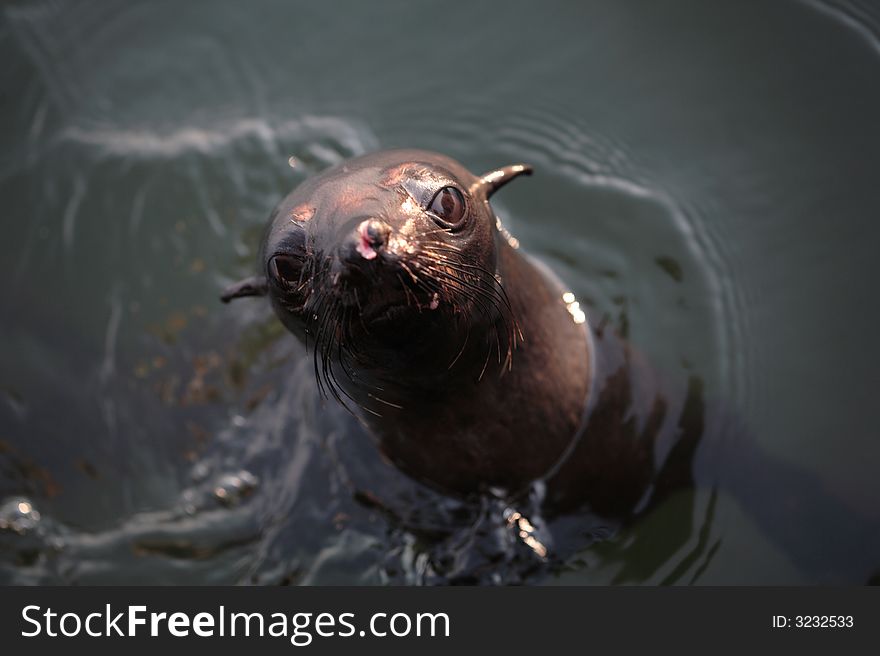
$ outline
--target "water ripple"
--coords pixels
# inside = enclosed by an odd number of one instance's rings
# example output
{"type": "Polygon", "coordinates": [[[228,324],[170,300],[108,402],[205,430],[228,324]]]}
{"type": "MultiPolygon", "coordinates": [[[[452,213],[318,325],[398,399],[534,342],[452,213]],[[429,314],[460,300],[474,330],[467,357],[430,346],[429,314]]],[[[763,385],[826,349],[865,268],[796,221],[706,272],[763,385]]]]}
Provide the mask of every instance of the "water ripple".
{"type": "Polygon", "coordinates": [[[166,132],[148,128],[84,127],[69,127],[62,132],[62,139],[95,148],[104,156],[121,157],[175,159],[190,153],[209,155],[233,146],[242,141],[255,139],[268,151],[278,154],[278,145],[288,141],[308,141],[331,137],[343,148],[345,157],[364,153],[379,147],[376,138],[362,125],[343,118],[307,115],[296,119],[274,123],[264,118],[248,117],[210,126],[196,125],[182,127],[166,132]]]}
{"type": "Polygon", "coordinates": [[[828,16],[858,34],[862,39],[875,53],[880,54],[880,26],[878,26],[878,18],[871,13],[877,9],[869,6],[862,7],[856,2],[841,2],[833,0],[803,0],[804,4],[828,16]]]}

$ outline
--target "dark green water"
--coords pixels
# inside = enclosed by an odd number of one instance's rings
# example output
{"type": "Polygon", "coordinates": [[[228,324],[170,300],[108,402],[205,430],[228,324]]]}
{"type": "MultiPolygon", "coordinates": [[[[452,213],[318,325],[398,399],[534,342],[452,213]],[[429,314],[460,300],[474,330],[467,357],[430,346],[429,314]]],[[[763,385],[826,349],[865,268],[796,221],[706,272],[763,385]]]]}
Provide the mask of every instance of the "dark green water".
{"type": "Polygon", "coordinates": [[[443,3],[142,2],[37,2],[5,3],[0,24],[0,207],[3,215],[0,263],[0,580],[7,582],[158,582],[363,583],[443,581],[448,573],[482,571],[479,580],[578,583],[863,583],[880,568],[880,441],[877,428],[880,314],[875,287],[880,214],[880,6],[864,1],[469,3],[466,9],[443,3]],[[520,160],[534,165],[537,175],[500,193],[493,205],[526,250],[547,262],[581,298],[592,316],[626,323],[631,341],[675,384],[699,375],[711,413],[694,474],[707,483],[663,506],[637,526],[600,541],[577,517],[541,529],[561,563],[540,567],[480,514],[438,543],[408,531],[358,497],[356,490],[380,488],[414,508],[444,504],[388,467],[343,411],[318,397],[304,353],[260,301],[223,306],[216,299],[225,283],[251,273],[260,231],[274,204],[304,177],[352,155],[388,147],[418,147],[446,152],[477,172],[520,160]],[[758,453],[784,475],[753,478],[730,453],[758,453]],[[736,494],[711,481],[737,481],[736,494]]]}

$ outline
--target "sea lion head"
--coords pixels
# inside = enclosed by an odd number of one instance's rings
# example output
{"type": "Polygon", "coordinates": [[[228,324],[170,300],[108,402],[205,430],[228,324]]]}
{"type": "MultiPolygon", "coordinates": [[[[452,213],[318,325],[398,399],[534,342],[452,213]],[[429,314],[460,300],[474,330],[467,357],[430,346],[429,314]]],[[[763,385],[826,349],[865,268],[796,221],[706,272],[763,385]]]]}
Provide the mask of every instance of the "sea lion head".
{"type": "Polygon", "coordinates": [[[492,194],[511,179],[532,172],[526,165],[511,165],[477,177],[454,159],[436,153],[417,150],[394,150],[353,158],[308,180],[293,191],[274,210],[260,253],[260,275],[230,287],[223,296],[224,302],[239,296],[267,294],[282,323],[315,351],[316,371],[332,391],[341,372],[333,370],[334,365],[366,378],[399,380],[404,371],[429,374],[448,370],[470,341],[496,340],[498,350],[509,354],[515,344],[516,322],[496,271],[500,234],[498,221],[488,201],[492,194]]]}

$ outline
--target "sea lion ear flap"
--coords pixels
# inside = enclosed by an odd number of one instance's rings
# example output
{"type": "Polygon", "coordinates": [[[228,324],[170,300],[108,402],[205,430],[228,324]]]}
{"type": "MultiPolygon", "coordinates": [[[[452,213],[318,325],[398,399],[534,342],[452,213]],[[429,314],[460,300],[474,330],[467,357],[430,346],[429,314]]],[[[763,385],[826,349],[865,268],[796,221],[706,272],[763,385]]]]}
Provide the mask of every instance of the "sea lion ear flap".
{"type": "Polygon", "coordinates": [[[233,299],[248,296],[265,296],[268,292],[268,281],[266,277],[262,276],[254,276],[240,281],[230,286],[224,291],[220,297],[221,302],[227,303],[233,299]]]}
{"type": "Polygon", "coordinates": [[[515,178],[521,175],[531,175],[533,171],[531,166],[524,164],[514,164],[483,174],[472,188],[472,192],[481,191],[488,200],[496,191],[515,178]]]}

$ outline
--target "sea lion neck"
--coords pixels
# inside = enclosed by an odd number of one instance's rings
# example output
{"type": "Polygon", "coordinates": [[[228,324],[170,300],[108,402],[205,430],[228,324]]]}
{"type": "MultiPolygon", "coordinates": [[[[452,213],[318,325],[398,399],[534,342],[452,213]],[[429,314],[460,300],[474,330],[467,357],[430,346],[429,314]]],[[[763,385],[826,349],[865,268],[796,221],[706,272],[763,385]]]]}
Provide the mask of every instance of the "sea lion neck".
{"type": "MultiPolygon", "coordinates": [[[[505,244],[499,250],[499,272],[521,332],[511,361],[499,363],[495,352],[481,375],[440,378],[436,389],[413,388],[374,415],[365,415],[367,422],[379,440],[380,447],[400,468],[442,490],[462,493],[491,487],[516,492],[549,472],[567,452],[581,423],[590,389],[589,377],[591,357],[586,324],[575,322],[563,298],[565,290],[520,252],[505,244]],[[438,454],[442,454],[442,466],[438,466],[438,454]]],[[[470,374],[485,364],[485,350],[479,358],[471,354],[470,374]]]]}

